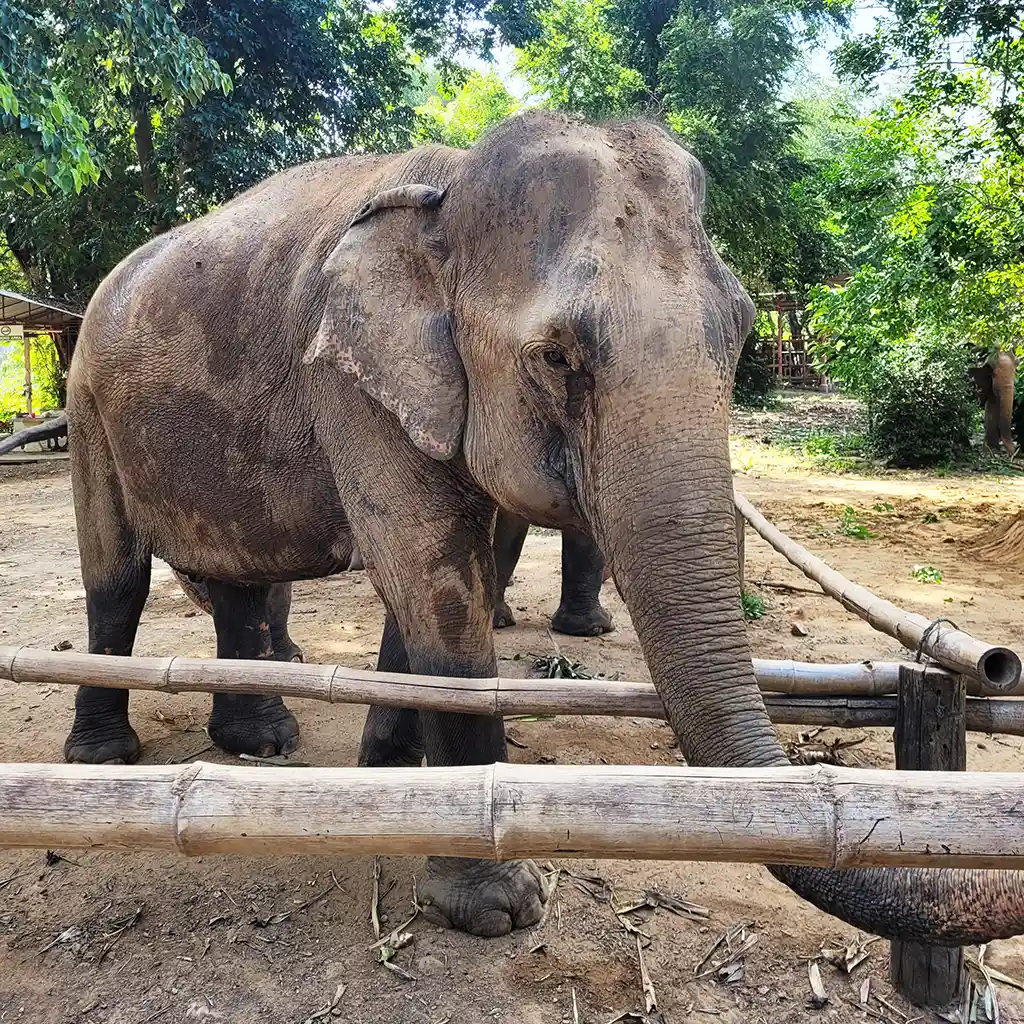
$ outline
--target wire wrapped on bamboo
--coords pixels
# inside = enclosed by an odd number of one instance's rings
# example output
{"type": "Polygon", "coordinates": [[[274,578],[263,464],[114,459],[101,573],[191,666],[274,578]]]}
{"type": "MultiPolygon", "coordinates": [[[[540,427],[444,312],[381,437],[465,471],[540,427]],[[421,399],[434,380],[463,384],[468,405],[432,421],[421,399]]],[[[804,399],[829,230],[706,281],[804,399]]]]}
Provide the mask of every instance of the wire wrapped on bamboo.
{"type": "MultiPolygon", "coordinates": [[[[24,682],[177,692],[217,692],[298,697],[336,703],[368,703],[396,707],[492,715],[591,715],[665,718],[662,702],[651,683],[601,679],[558,679],[452,678],[371,672],[342,666],[255,661],[181,658],[128,658],[8,647],[0,649],[0,679],[24,682]]],[[[884,697],[897,689],[900,663],[866,663],[831,665],[755,659],[754,666],[762,688],[772,690],[764,698],[772,721],[784,724],[831,725],[838,727],[891,726],[895,720],[895,700],[884,697]]],[[[1024,736],[1024,700],[968,700],[967,729],[1024,736]]]]}
{"type": "Polygon", "coordinates": [[[297,768],[289,771],[199,763],[180,766],[0,764],[0,848],[72,848],[177,851],[188,856],[215,854],[442,855],[504,859],[569,856],[800,864],[832,867],[903,866],[1024,869],[1024,842],[1017,808],[1024,804],[1024,777],[1018,773],[899,772],[826,766],[750,769],[498,764],[455,768],[297,768]]]}
{"type": "Polygon", "coordinates": [[[985,693],[1004,694],[1016,688],[1021,680],[1021,660],[1011,649],[1002,646],[987,644],[940,620],[932,622],[919,614],[907,612],[847,579],[779,530],[760,513],[742,494],[734,492],[736,506],[749,524],[765,541],[822,588],[824,592],[866,621],[875,629],[892,637],[910,650],[926,655],[945,667],[979,681],[986,687],[985,693]]]}

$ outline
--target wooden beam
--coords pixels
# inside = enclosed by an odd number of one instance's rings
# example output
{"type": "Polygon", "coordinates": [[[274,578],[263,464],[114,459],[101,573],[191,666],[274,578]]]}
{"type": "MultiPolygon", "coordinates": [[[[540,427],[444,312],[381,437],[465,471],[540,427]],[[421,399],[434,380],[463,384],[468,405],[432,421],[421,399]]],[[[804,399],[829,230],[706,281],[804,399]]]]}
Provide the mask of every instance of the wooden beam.
{"type": "Polygon", "coordinates": [[[940,620],[932,622],[920,615],[907,612],[847,579],[776,528],[742,494],[735,492],[735,504],[746,520],[763,539],[808,577],[818,583],[827,594],[869,623],[873,628],[894,638],[911,651],[923,653],[952,671],[970,676],[983,684],[985,693],[993,695],[1005,694],[1017,687],[1021,679],[1021,659],[1010,648],[984,643],[940,620]]]}
{"type": "Polygon", "coordinates": [[[755,769],[500,764],[451,768],[299,768],[282,770],[199,763],[184,766],[0,764],[0,848],[155,850],[198,856],[219,853],[258,855],[437,855],[508,859],[535,857],[631,858],[787,864],[845,868],[877,866],[1024,869],[1024,838],[1017,809],[1024,804],[1024,777],[1020,773],[904,772],[826,766],[755,769]]]}
{"type": "MultiPolygon", "coordinates": [[[[0,646],[0,678],[17,682],[148,690],[168,693],[211,692],[276,695],[350,704],[371,704],[490,715],[558,714],[665,718],[662,703],[651,683],[598,679],[468,679],[371,672],[340,666],[259,661],[180,658],[127,658],[0,646]]],[[[832,725],[839,727],[892,726],[895,722],[896,700],[860,695],[893,693],[897,688],[900,664],[882,662],[833,665],[754,659],[754,669],[762,689],[768,690],[765,701],[773,720],[781,724],[832,725]]],[[[971,700],[968,705],[968,727],[974,731],[1024,735],[1024,700],[971,700]]]]}
{"type": "MultiPolygon", "coordinates": [[[[966,771],[966,694],[961,678],[944,673],[929,672],[923,666],[907,665],[901,667],[895,740],[897,770],[954,773],[966,771]]],[[[914,1004],[944,1010],[960,998],[964,975],[964,956],[962,948],[893,940],[890,957],[890,979],[895,989],[914,1004]]]]}

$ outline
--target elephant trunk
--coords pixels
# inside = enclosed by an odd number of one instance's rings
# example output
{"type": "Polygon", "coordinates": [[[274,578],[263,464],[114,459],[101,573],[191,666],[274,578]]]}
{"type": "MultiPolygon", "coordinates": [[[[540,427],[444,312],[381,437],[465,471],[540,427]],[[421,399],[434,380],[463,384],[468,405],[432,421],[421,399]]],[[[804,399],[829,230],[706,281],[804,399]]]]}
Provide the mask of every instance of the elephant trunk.
{"type": "MultiPolygon", "coordinates": [[[[767,713],[753,673],[741,604],[725,404],[720,406],[689,417],[675,437],[665,438],[663,424],[674,422],[668,415],[655,417],[660,435],[645,445],[620,437],[608,440],[593,469],[588,513],[632,617],[650,672],[687,761],[694,766],[770,767],[788,764],[767,713]]],[[[801,867],[769,867],[773,874],[809,902],[859,928],[888,938],[962,945],[1024,933],[1024,873],[909,869],[832,870],[801,867]]]]}
{"type": "Polygon", "coordinates": [[[67,433],[67,415],[62,413],[48,422],[33,427],[27,428],[12,435],[0,443],[0,455],[6,454],[30,443],[53,439],[62,436],[67,433]]]}

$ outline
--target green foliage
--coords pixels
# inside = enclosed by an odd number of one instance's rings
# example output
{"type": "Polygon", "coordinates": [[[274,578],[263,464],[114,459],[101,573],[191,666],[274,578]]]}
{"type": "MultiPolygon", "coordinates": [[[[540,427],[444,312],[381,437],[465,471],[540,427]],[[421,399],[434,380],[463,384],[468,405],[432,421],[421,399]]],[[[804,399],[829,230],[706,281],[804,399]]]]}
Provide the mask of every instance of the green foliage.
{"type": "MultiPolygon", "coordinates": [[[[408,145],[415,114],[405,98],[417,69],[395,15],[375,10],[362,0],[146,0],[130,19],[135,3],[76,4],[69,18],[66,5],[27,0],[0,15],[0,66],[21,68],[20,93],[43,88],[32,70],[45,65],[76,111],[87,111],[80,142],[96,167],[66,190],[59,163],[44,163],[58,180],[56,189],[26,178],[27,190],[0,187],[0,226],[33,291],[83,302],[101,278],[132,248],[175,223],[203,213],[283,167],[336,152],[398,149],[408,145]],[[147,58],[148,46],[161,52],[140,71],[133,58],[147,58]],[[30,54],[26,49],[40,19],[46,23],[30,54]],[[12,54],[29,62],[8,64],[12,54]],[[219,69],[229,69],[233,88],[219,69]]],[[[44,137],[31,123],[8,118],[0,127],[1,166],[32,168],[44,143],[63,146],[68,139],[44,137]]]]}
{"type": "Polygon", "coordinates": [[[519,108],[519,103],[510,94],[501,80],[493,72],[486,75],[474,72],[452,96],[447,97],[437,94],[431,95],[423,105],[416,108],[417,120],[415,136],[418,142],[440,143],[458,148],[467,148],[477,141],[487,129],[515,113],[519,108]]]}
{"type": "Polygon", "coordinates": [[[645,84],[639,72],[623,64],[619,58],[619,45],[611,29],[608,12],[612,9],[612,0],[551,0],[538,13],[540,33],[521,50],[516,67],[531,85],[534,93],[555,108],[577,112],[593,119],[600,119],[629,111],[638,101],[645,84]]]}
{"type": "Polygon", "coordinates": [[[869,412],[869,434],[876,453],[890,464],[903,467],[917,467],[941,464],[961,459],[968,453],[977,415],[976,403],[968,375],[968,351],[962,346],[944,346],[941,341],[913,339],[902,346],[893,347],[872,361],[870,375],[865,386],[869,412]]]}
{"type": "Polygon", "coordinates": [[[766,613],[766,606],[764,601],[760,596],[744,590],[741,596],[741,604],[744,617],[746,620],[751,621],[762,619],[766,613]]]}
{"type": "Polygon", "coordinates": [[[55,3],[50,0],[9,0],[0,16],[0,129],[17,131],[29,149],[28,155],[8,168],[8,178],[30,192],[53,185],[63,192],[80,192],[85,185],[98,182],[103,161],[95,146],[91,126],[117,122],[124,107],[133,104],[140,91],[174,107],[197,102],[210,89],[230,90],[231,80],[198,39],[183,30],[178,19],[184,5],[176,0],[107,0],[103,3],[55,3]]]}
{"type": "Polygon", "coordinates": [[[927,584],[940,584],[943,578],[941,570],[931,566],[919,565],[915,565],[912,571],[911,576],[918,581],[927,584]]]}
{"type": "Polygon", "coordinates": [[[845,506],[839,521],[838,531],[841,535],[861,540],[871,539],[878,536],[859,520],[856,510],[851,506],[845,506]]]}
{"type": "MultiPolygon", "coordinates": [[[[62,402],[65,374],[60,365],[54,344],[48,336],[36,336],[31,343],[34,411],[59,408],[62,402]]],[[[7,422],[15,415],[26,411],[23,345],[19,342],[0,346],[0,422],[7,422]]]]}

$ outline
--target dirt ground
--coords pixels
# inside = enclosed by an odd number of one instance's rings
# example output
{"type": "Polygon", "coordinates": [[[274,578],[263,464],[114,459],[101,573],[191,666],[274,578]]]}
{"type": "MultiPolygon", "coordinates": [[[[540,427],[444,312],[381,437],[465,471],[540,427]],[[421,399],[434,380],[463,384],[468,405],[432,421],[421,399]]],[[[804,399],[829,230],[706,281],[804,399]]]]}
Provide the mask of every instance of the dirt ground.
{"type": "MultiPolygon", "coordinates": [[[[809,1007],[808,960],[859,942],[856,931],[807,905],[756,866],[683,863],[564,861],[548,917],[539,927],[498,940],[479,940],[414,921],[411,942],[393,955],[403,977],[376,961],[370,918],[372,859],[210,857],[193,860],[151,855],[27,851],[0,855],[0,1021],[141,1024],[192,1021],[387,1024],[563,1024],[602,1024],[643,1007],[636,928],[662,1019],[669,1024],[780,1024],[793,1021],[850,1022],[870,1019],[853,1005],[869,977],[873,1018],[901,1024],[918,1017],[888,987],[887,943],[873,942],[851,974],[818,959],[829,1002],[821,1009],[809,1007]],[[658,910],[634,914],[628,931],[609,907],[637,902],[646,888],[701,904],[711,912],[706,921],[658,910]],[[757,940],[733,966],[697,977],[695,967],[725,930],[738,925],[757,940]]],[[[1023,508],[1023,477],[825,474],[770,442],[780,416],[739,417],[732,443],[737,486],[781,528],[876,593],[930,617],[947,616],[972,633],[1024,650],[1022,566],[979,561],[968,541],[1023,508]],[[911,575],[918,564],[940,569],[942,583],[922,583],[911,575]],[[841,522],[864,525],[873,537],[842,533],[841,522]]],[[[86,624],[66,463],[37,467],[0,466],[0,644],[86,647],[86,624]]],[[[899,648],[823,596],[757,587],[760,580],[805,585],[802,576],[748,531],[747,588],[765,598],[766,616],[748,626],[755,655],[838,662],[899,657],[899,648]]],[[[548,763],[678,763],[668,727],[648,721],[575,717],[509,723],[513,760],[548,763]]],[[[372,668],[382,625],[381,608],[362,573],[296,586],[292,633],[309,660],[372,668]]],[[[520,624],[496,636],[503,675],[524,675],[535,656],[551,653],[546,620],[558,602],[559,538],[531,533],[509,598],[520,624]]],[[[5,762],[59,761],[75,695],[69,688],[0,684],[0,752],[5,762]]],[[[140,694],[132,696],[132,717],[148,764],[231,760],[210,747],[203,730],[208,697],[140,694]]],[[[188,603],[161,562],[135,646],[137,655],[213,655],[213,624],[188,603]]],[[[295,701],[304,741],[296,757],[315,765],[353,765],[364,709],[295,701]]],[[[625,610],[610,584],[604,596],[618,630],[600,639],[558,638],[565,652],[594,670],[636,680],[648,678],[625,610]]],[[[387,930],[407,919],[419,860],[381,858],[381,904],[387,930]]],[[[973,770],[1024,770],[1024,739],[969,735],[968,760],[973,770]]],[[[863,739],[844,753],[849,763],[892,765],[889,730],[827,731],[816,739],[863,739]]],[[[984,961],[1011,976],[1024,979],[1024,937],[990,945],[984,961]]],[[[1024,1021],[1024,993],[999,985],[1001,1020],[1024,1021]]],[[[806,398],[798,409],[834,419],[835,400],[806,398]]]]}

